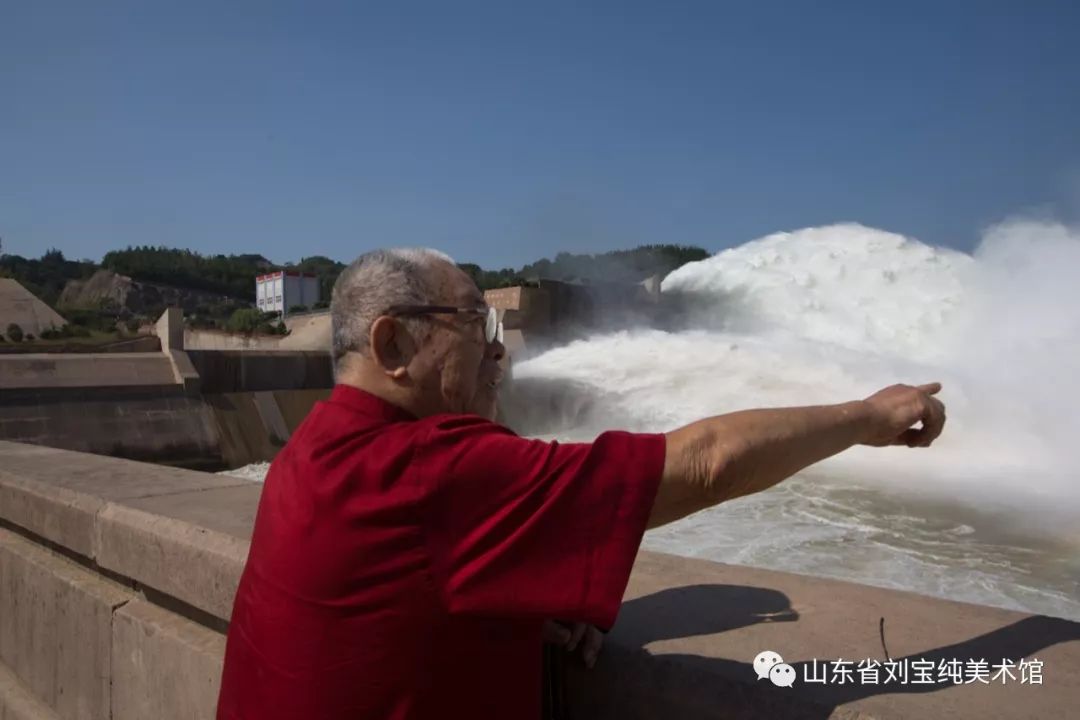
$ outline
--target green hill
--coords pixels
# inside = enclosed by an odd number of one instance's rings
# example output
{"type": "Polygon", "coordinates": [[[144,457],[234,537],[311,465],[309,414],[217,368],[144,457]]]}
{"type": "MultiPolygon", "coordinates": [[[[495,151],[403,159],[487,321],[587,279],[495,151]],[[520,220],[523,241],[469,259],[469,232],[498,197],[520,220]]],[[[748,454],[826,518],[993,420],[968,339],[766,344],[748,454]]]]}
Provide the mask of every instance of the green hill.
{"type": "MultiPolygon", "coordinates": [[[[0,254],[0,275],[14,278],[52,307],[56,307],[65,287],[73,280],[83,284],[99,270],[106,269],[140,283],[163,285],[194,293],[218,296],[234,307],[233,302],[248,303],[254,302],[254,279],[258,275],[283,268],[313,273],[319,276],[323,300],[328,302],[332,286],[346,264],[324,256],[311,256],[283,266],[272,263],[263,256],[254,254],[224,255],[204,255],[188,250],[161,247],[139,246],[108,252],[99,264],[88,261],[69,261],[57,250],[49,250],[39,260],[0,254]]],[[[597,254],[574,254],[561,252],[552,259],[542,259],[519,268],[485,269],[475,264],[462,263],[461,268],[471,275],[482,290],[508,286],[538,279],[550,279],[583,283],[606,282],[636,282],[656,274],[664,275],[685,263],[706,258],[710,254],[700,247],[659,244],[597,254]]]]}

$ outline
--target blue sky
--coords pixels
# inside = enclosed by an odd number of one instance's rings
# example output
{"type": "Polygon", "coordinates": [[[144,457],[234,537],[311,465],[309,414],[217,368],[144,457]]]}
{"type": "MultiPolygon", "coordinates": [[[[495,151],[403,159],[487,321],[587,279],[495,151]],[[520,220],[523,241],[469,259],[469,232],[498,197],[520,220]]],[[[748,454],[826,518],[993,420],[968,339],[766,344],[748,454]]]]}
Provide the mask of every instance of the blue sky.
{"type": "Polygon", "coordinates": [[[160,244],[208,252],[258,252],[279,263],[318,253],[345,260],[378,245],[429,245],[487,267],[514,266],[563,250],[594,252],[652,242],[690,243],[718,250],[773,231],[850,220],[969,250],[983,227],[1014,213],[1039,213],[1074,222],[1080,209],[1080,2],[672,2],[116,3],[0,1],[0,232],[6,252],[36,256],[53,245],[72,257],[99,258],[105,251],[131,244],[160,244]]]}

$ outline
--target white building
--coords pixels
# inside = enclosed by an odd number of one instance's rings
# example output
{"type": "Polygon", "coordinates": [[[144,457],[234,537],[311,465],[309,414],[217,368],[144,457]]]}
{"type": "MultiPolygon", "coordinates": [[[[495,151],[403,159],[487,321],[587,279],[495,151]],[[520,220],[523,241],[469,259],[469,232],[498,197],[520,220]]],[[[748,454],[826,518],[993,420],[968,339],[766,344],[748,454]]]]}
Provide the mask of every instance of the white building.
{"type": "Polygon", "coordinates": [[[301,305],[310,308],[320,300],[319,293],[320,289],[318,277],[313,274],[285,270],[256,276],[256,302],[258,309],[264,312],[279,312],[286,315],[290,307],[301,305]]]}

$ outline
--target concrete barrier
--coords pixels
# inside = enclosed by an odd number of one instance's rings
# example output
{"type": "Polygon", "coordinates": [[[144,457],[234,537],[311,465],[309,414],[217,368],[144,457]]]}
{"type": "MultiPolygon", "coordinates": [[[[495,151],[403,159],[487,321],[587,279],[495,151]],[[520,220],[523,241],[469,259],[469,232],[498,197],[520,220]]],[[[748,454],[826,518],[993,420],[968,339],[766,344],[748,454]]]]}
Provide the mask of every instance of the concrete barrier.
{"type": "MultiPolygon", "coordinates": [[[[202,397],[189,397],[179,384],[156,386],[114,386],[70,388],[0,389],[0,439],[36,444],[113,456],[205,467],[222,466],[220,446],[215,426],[215,414],[202,397]]],[[[167,361],[163,361],[171,377],[172,370],[167,361]]]]}
{"type": "Polygon", "coordinates": [[[218,470],[272,459],[317,401],[329,397],[330,388],[191,395],[183,385],[131,386],[67,388],[0,389],[0,439],[200,469],[218,470]]]}
{"type": "Polygon", "coordinates": [[[324,311],[286,317],[285,322],[290,334],[283,336],[242,334],[213,329],[185,329],[183,336],[184,347],[188,350],[267,350],[274,351],[305,350],[329,353],[331,344],[331,325],[329,311],[324,311]]]}
{"type": "Polygon", "coordinates": [[[161,353],[75,353],[71,354],[49,353],[0,355],[0,388],[8,389],[29,388],[58,388],[130,386],[164,386],[176,383],[170,360],[161,353]]]}
{"type": "Polygon", "coordinates": [[[80,719],[107,718],[110,712],[111,647],[112,617],[114,612],[132,599],[132,595],[120,585],[5,530],[0,530],[0,659],[24,684],[26,688],[62,718],[80,719]]]}
{"type": "Polygon", "coordinates": [[[217,618],[227,621],[247,554],[249,537],[262,485],[240,480],[241,485],[146,497],[110,503],[97,516],[96,559],[99,565],[188,604],[217,618]]]}
{"type": "Polygon", "coordinates": [[[205,351],[191,350],[187,354],[201,381],[202,391],[206,393],[224,393],[248,391],[267,391],[321,388],[331,389],[334,383],[330,356],[326,352],[303,351],[205,351]]]}
{"type": "Polygon", "coordinates": [[[53,712],[49,706],[39,700],[19,679],[10,669],[0,662],[0,720],[59,720],[57,715],[53,712]]]}
{"type": "Polygon", "coordinates": [[[225,641],[223,635],[148,602],[136,600],[118,609],[114,616],[112,642],[112,720],[146,720],[152,718],[182,718],[194,720],[214,717],[220,682],[225,641]]]}
{"type": "MultiPolygon", "coordinates": [[[[605,718],[879,718],[938,717],[961,718],[1068,717],[1080,693],[1080,623],[836,581],[641,552],[619,617],[596,668],[587,672],[575,658],[565,661],[561,675],[572,717],[605,718]],[[884,617],[888,649],[894,661],[1040,660],[1042,684],[936,682],[901,685],[799,683],[786,689],[758,679],[751,662],[764,649],[778,652],[802,674],[815,661],[883,659],[879,621],[884,617]]],[[[0,718],[211,718],[216,700],[226,624],[247,548],[261,486],[239,479],[0,441],[0,718]]]]}
{"type": "MultiPolygon", "coordinates": [[[[30,354],[0,356],[0,439],[203,469],[222,469],[272,459],[316,401],[328,395],[334,382],[327,350],[267,352],[186,351],[182,317],[178,308],[168,308],[156,323],[154,341],[160,353],[30,354]]],[[[303,327],[330,328],[326,314],[304,320],[303,327]]]]}

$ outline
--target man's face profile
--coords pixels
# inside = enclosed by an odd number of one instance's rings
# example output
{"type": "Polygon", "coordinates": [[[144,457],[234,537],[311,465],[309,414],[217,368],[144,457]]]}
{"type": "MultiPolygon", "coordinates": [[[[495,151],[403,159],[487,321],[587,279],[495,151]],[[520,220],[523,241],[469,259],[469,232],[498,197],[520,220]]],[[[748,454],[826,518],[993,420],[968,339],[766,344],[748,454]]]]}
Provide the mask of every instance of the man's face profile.
{"type": "MultiPolygon", "coordinates": [[[[433,412],[472,413],[494,420],[502,371],[498,362],[504,351],[500,342],[487,343],[485,335],[485,316],[478,314],[462,314],[457,316],[439,315],[426,317],[428,333],[417,338],[416,352],[408,368],[409,376],[415,381],[422,396],[421,405],[433,412]]],[[[432,302],[462,308],[486,308],[484,298],[470,277],[452,264],[442,263],[431,269],[433,293],[432,302]]]]}

